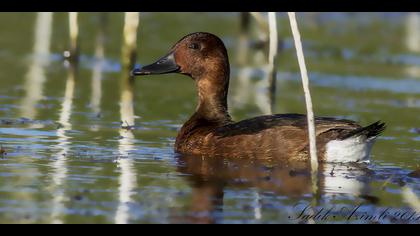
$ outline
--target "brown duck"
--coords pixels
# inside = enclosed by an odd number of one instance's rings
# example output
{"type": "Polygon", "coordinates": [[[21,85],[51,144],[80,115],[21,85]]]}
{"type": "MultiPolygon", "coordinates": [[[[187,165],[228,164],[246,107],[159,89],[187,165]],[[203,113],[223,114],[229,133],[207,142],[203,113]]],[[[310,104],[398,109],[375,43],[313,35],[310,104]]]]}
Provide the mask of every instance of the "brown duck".
{"type": "MultiPolygon", "coordinates": [[[[175,144],[175,152],[183,154],[191,154],[195,155],[254,158],[274,158],[278,160],[308,160],[308,143],[307,120],[305,115],[297,114],[281,114],[261,116],[237,122],[233,121],[228,113],[227,98],[228,93],[230,69],[227,51],[221,39],[211,33],[197,32],[185,36],[172,47],[169,53],[154,63],[132,71],[132,76],[174,73],[186,74],[194,80],[198,91],[198,105],[195,112],[178,133],[175,144]]],[[[368,160],[371,147],[375,139],[385,128],[385,124],[379,121],[365,127],[360,126],[355,121],[316,116],[315,121],[318,152],[319,160],[331,162],[355,162],[368,160]]]]}

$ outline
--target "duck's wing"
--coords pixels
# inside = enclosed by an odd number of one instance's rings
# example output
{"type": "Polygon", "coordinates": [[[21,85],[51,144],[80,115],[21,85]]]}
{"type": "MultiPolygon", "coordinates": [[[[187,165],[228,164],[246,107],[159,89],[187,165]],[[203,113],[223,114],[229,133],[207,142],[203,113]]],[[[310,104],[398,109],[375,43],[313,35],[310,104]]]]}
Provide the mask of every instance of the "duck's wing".
{"type": "MultiPolygon", "coordinates": [[[[298,114],[278,114],[274,115],[269,115],[257,117],[226,125],[221,127],[216,130],[216,135],[220,137],[224,137],[240,135],[249,135],[256,134],[268,129],[279,129],[285,131],[289,130],[301,131],[303,135],[307,133],[307,120],[306,115],[298,114]]],[[[330,131],[334,131],[335,137],[348,135],[352,131],[363,128],[355,122],[350,120],[327,117],[315,117],[316,133],[317,136],[330,131]]]]}
{"type": "MultiPolygon", "coordinates": [[[[212,153],[219,152],[232,157],[241,156],[239,157],[247,156],[259,158],[275,157],[284,160],[308,160],[309,146],[307,123],[307,116],[298,114],[279,114],[277,115],[262,116],[225,125],[217,128],[211,135],[212,141],[212,153]]],[[[376,122],[366,127],[362,127],[355,122],[350,120],[325,117],[315,117],[316,133],[316,138],[318,155],[321,160],[326,160],[327,144],[333,141],[351,140],[353,137],[357,137],[353,142],[357,145],[363,145],[373,139],[383,131],[385,127],[384,123],[376,122]]],[[[359,160],[364,152],[355,154],[356,160],[359,160]]],[[[346,150],[351,154],[356,152],[350,149],[346,150]]],[[[351,141],[349,147],[343,148],[352,148],[351,141]]],[[[343,145],[350,142],[344,142],[343,145]]]]}

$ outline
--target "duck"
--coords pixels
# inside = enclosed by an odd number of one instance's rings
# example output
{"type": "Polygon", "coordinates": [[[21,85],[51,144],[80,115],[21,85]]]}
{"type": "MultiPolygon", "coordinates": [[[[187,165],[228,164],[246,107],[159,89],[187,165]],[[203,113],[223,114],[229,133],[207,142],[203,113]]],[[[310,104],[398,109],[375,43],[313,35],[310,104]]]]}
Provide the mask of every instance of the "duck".
{"type": "MultiPolygon", "coordinates": [[[[217,157],[271,159],[289,161],[306,161],[310,160],[309,151],[309,141],[306,114],[277,114],[260,116],[235,122],[229,114],[227,101],[229,87],[230,69],[228,53],[224,43],[218,36],[207,32],[196,32],[186,35],[173,45],[168,53],[153,63],[142,67],[133,69],[130,73],[132,77],[174,73],[186,75],[194,80],[198,96],[198,102],[194,113],[183,125],[177,135],[174,146],[174,152],[183,155],[192,155],[217,157]]],[[[368,162],[372,146],[377,137],[385,130],[386,124],[380,120],[366,126],[362,126],[351,120],[316,116],[314,120],[316,132],[317,155],[320,162],[368,162]]]]}

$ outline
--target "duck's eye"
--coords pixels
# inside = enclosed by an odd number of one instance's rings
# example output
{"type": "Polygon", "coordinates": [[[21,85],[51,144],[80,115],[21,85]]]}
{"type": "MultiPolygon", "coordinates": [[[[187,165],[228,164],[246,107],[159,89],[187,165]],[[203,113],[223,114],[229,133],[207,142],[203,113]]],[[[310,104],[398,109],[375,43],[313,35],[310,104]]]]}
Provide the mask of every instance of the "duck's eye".
{"type": "Polygon", "coordinates": [[[200,48],[199,45],[200,44],[195,43],[191,43],[191,45],[190,43],[188,47],[191,49],[192,49],[196,50],[200,48]]]}

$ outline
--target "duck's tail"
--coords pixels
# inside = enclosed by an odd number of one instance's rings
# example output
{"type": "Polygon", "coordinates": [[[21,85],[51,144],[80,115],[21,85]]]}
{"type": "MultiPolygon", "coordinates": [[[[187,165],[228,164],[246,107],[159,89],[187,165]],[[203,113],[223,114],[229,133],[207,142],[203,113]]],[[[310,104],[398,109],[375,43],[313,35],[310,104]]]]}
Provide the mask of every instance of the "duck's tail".
{"type": "Polygon", "coordinates": [[[357,136],[361,136],[361,135],[365,136],[367,140],[370,140],[375,138],[381,134],[386,128],[386,123],[385,123],[381,121],[378,121],[374,123],[365,127],[362,127],[351,132],[340,138],[342,140],[352,137],[357,136]]]}

